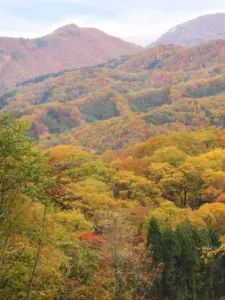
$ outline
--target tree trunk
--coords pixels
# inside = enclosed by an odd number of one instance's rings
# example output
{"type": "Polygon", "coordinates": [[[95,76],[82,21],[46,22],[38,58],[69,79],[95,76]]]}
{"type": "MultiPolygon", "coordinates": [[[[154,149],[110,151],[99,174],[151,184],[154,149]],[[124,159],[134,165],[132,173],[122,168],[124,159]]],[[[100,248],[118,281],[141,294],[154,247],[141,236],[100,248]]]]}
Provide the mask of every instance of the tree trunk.
{"type": "Polygon", "coordinates": [[[39,239],[38,247],[36,256],[32,272],[29,282],[26,296],[25,300],[29,300],[30,294],[31,292],[34,279],[37,267],[40,255],[40,253],[42,245],[42,240],[45,228],[46,215],[47,211],[47,207],[45,204],[44,209],[44,213],[42,223],[41,235],[39,239]]]}
{"type": "Polygon", "coordinates": [[[184,188],[184,194],[183,203],[184,209],[186,207],[187,203],[187,190],[188,189],[184,188]]]}

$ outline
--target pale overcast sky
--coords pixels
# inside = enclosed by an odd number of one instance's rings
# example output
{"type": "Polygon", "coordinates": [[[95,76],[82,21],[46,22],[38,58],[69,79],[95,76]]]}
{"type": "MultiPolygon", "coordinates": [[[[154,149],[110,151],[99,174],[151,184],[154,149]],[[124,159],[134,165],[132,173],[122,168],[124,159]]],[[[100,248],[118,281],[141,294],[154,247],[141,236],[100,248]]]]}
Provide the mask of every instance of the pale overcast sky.
{"type": "Polygon", "coordinates": [[[104,31],[107,33],[144,46],[148,44],[172,27],[195,17],[208,13],[225,12],[225,0],[190,0],[186,1],[178,0],[0,0],[0,36],[28,37],[35,37],[42,36],[51,32],[55,29],[63,25],[70,23],[74,23],[81,27],[94,27],[104,31]]]}

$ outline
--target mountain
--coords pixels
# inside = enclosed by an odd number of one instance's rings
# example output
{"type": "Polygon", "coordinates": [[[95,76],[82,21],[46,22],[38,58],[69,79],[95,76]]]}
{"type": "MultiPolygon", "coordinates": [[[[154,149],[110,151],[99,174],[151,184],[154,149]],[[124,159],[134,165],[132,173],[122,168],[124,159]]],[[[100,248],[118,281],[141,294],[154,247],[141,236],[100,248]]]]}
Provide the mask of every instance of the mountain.
{"type": "MultiPolygon", "coordinates": [[[[84,299],[88,300],[139,299],[145,300],[168,299],[180,300],[193,299],[225,299],[225,39],[220,39],[189,48],[172,45],[162,45],[130,55],[122,55],[100,64],[72,70],[64,70],[27,79],[9,89],[0,89],[0,299],[42,299],[84,299]]],[[[79,29],[73,26],[58,30],[44,40],[67,40],[79,29]]],[[[61,58],[67,58],[66,49],[61,58]]],[[[42,40],[40,48],[45,47],[42,40]]]]}
{"type": "Polygon", "coordinates": [[[92,28],[80,28],[74,24],[70,24],[58,29],[51,34],[43,37],[34,39],[14,38],[10,38],[4,37],[0,38],[0,79],[1,83],[7,86],[12,86],[24,80],[48,73],[57,72],[64,69],[68,69],[79,68],[85,66],[92,66],[124,54],[131,54],[140,51],[142,48],[136,45],[111,36],[99,30],[92,28]]]}
{"type": "Polygon", "coordinates": [[[10,111],[12,115],[30,122],[32,126],[30,132],[35,138],[40,140],[40,145],[45,148],[59,144],[78,144],[88,150],[93,150],[98,153],[102,153],[108,150],[123,148],[146,140],[152,136],[160,134],[167,134],[173,131],[189,131],[216,126],[225,129],[225,40],[217,40],[192,48],[183,48],[172,45],[165,45],[148,49],[131,56],[125,55],[100,65],[48,76],[36,78],[26,82],[14,89],[5,91],[0,97],[0,108],[10,111]]]}
{"type": "Polygon", "coordinates": [[[140,299],[144,300],[169,299],[179,300],[194,299],[225,299],[225,100],[225,40],[217,40],[192,48],[184,48],[173,45],[164,45],[146,50],[132,56],[124,55],[96,66],[49,74],[25,81],[14,88],[4,90],[0,96],[0,277],[0,299],[68,299],[87,300],[140,299]],[[31,126],[27,132],[27,121],[31,126]],[[12,115],[3,113],[8,110],[12,115]]]}
{"type": "Polygon", "coordinates": [[[148,46],[153,47],[162,44],[174,44],[179,46],[190,47],[195,46],[208,41],[225,38],[225,13],[218,13],[216,14],[211,14],[202,16],[179,25],[171,29],[166,33],[161,36],[158,40],[148,46]]]}
{"type": "Polygon", "coordinates": [[[175,133],[154,137],[130,150],[123,158],[114,151],[108,152],[107,163],[100,157],[86,152],[75,146],[62,144],[42,152],[27,134],[25,126],[16,120],[12,120],[5,116],[0,118],[0,151],[1,193],[0,244],[2,248],[0,273],[1,279],[0,299],[66,299],[89,300],[138,299],[149,300],[164,299],[185,300],[186,296],[190,299],[225,299],[224,282],[225,273],[224,266],[225,244],[224,240],[225,224],[225,132],[220,130],[175,133]],[[159,291],[161,298],[155,297],[159,291]]]}

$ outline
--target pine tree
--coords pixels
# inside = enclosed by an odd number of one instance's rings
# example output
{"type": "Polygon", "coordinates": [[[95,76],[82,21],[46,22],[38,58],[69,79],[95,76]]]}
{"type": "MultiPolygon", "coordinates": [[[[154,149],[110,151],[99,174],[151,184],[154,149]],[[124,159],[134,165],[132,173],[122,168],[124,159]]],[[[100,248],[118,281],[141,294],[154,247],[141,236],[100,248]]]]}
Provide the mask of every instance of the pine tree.
{"type": "Polygon", "coordinates": [[[197,300],[197,291],[199,278],[200,262],[200,254],[201,254],[199,249],[201,241],[197,229],[193,226],[191,224],[188,219],[182,224],[177,226],[176,231],[176,235],[180,245],[181,249],[179,262],[178,275],[181,281],[180,283],[181,289],[181,294],[185,297],[181,299],[189,299],[197,300]]]}
{"type": "Polygon", "coordinates": [[[156,218],[152,217],[150,220],[149,225],[147,237],[147,246],[153,253],[152,260],[153,258],[153,264],[156,265],[162,261],[162,244],[161,233],[159,227],[158,222],[156,218]]]}
{"type": "Polygon", "coordinates": [[[209,231],[205,228],[203,228],[199,230],[199,234],[201,242],[201,247],[204,247],[209,248],[211,245],[211,241],[209,235],[209,231]]]}
{"type": "Polygon", "coordinates": [[[162,234],[162,252],[163,258],[164,268],[162,276],[161,288],[162,290],[163,298],[176,299],[175,297],[176,283],[176,274],[177,260],[180,253],[180,246],[178,242],[177,238],[170,226],[165,226],[167,227],[164,227],[161,234],[162,234]]]}
{"type": "MultiPolygon", "coordinates": [[[[156,218],[152,217],[150,220],[149,225],[147,236],[147,245],[146,245],[149,250],[149,259],[151,256],[152,262],[149,266],[149,273],[151,273],[152,269],[152,268],[156,268],[159,267],[160,269],[160,263],[162,263],[162,243],[161,234],[158,222],[156,218]]],[[[157,279],[154,283],[152,287],[148,290],[147,296],[149,297],[153,297],[153,299],[160,299],[161,295],[160,283],[160,279],[157,279]]]]}
{"type": "Polygon", "coordinates": [[[211,244],[213,248],[217,248],[220,247],[221,243],[218,236],[214,230],[212,226],[211,226],[208,231],[210,242],[211,240],[211,244]]]}

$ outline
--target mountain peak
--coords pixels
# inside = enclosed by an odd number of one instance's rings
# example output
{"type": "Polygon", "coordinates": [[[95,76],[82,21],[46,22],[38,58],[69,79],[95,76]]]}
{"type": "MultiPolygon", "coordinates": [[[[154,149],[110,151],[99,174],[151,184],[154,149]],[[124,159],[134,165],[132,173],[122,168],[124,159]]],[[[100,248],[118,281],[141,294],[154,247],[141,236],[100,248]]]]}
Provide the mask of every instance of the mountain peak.
{"type": "Polygon", "coordinates": [[[198,17],[182,24],[177,25],[164,34],[155,42],[150,45],[150,47],[157,46],[161,44],[174,44],[179,46],[190,47],[199,45],[199,44],[207,42],[212,40],[221,39],[225,38],[225,13],[216,13],[214,14],[209,14],[198,17]]]}
{"type": "Polygon", "coordinates": [[[62,35],[73,35],[78,32],[80,28],[75,24],[71,23],[72,24],[68,24],[61,27],[57,29],[53,32],[53,34],[62,35]]]}
{"type": "MultiPolygon", "coordinates": [[[[121,55],[136,53],[143,48],[138,46],[114,37],[96,29],[88,28],[80,28],[74,24],[68,24],[59,28],[52,33],[42,37],[30,40],[26,39],[12,38],[8,40],[4,38],[0,38],[0,46],[1,50],[0,61],[0,66],[4,71],[4,84],[7,86],[12,86],[21,81],[34,77],[40,76],[45,74],[54,73],[67,69],[80,68],[88,66],[94,66],[102,63],[121,55]]],[[[0,69],[0,76],[3,76],[0,69]]]]}

